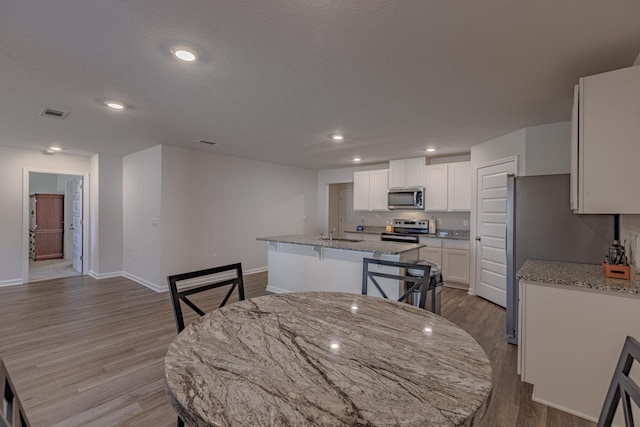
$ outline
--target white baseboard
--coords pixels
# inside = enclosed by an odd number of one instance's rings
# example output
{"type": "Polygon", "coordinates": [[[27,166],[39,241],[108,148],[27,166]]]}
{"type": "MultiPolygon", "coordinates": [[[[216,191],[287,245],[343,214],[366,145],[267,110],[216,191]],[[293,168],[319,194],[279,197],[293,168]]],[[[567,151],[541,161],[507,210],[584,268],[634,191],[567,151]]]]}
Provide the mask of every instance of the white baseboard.
{"type": "Polygon", "coordinates": [[[162,286],[158,285],[136,276],[127,272],[122,272],[122,276],[138,283],[158,293],[163,292],[167,292],[168,290],[167,286],[162,286]]]}
{"type": "Polygon", "coordinates": [[[0,281],[0,287],[11,286],[20,285],[24,283],[23,279],[22,278],[16,279],[0,281]]]}
{"type": "Polygon", "coordinates": [[[268,285],[266,289],[268,292],[277,293],[275,294],[289,293],[293,291],[281,288],[280,288],[270,285],[268,285]]]}
{"type": "Polygon", "coordinates": [[[264,267],[261,267],[243,271],[243,276],[265,272],[269,271],[267,266],[264,267]]]}
{"type": "Polygon", "coordinates": [[[90,270],[88,274],[92,277],[98,280],[103,279],[118,277],[123,277],[125,273],[121,271],[108,273],[96,273],[95,271],[91,270],[90,270]]]}
{"type": "MultiPolygon", "coordinates": [[[[532,401],[539,403],[579,417],[597,423],[598,419],[593,417],[565,407],[540,399],[535,396],[535,385],[532,394],[532,401]]],[[[614,427],[621,427],[623,426],[618,426],[614,424],[614,427]]]]}

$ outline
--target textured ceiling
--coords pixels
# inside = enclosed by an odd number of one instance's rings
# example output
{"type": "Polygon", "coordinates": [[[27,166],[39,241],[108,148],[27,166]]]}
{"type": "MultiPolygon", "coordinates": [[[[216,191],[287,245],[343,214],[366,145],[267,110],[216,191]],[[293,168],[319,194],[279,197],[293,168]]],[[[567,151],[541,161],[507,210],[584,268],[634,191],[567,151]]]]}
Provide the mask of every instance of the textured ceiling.
{"type": "Polygon", "coordinates": [[[438,146],[437,156],[469,152],[472,145],[527,126],[569,120],[573,85],[583,76],[630,66],[640,52],[640,0],[559,0],[518,1],[508,0],[267,0],[107,1],[103,0],[0,0],[0,145],[39,149],[57,143],[71,154],[126,154],[159,144],[170,144],[315,169],[346,167],[357,154],[366,163],[423,155],[426,146],[438,146]],[[169,48],[181,44],[191,46],[202,56],[196,64],[181,63],[170,56],[169,48]],[[44,106],[71,112],[64,121],[38,115],[44,106]],[[119,99],[131,108],[119,113],[106,109],[103,100],[119,99]],[[328,135],[338,130],[348,137],[341,143],[330,142],[328,135]],[[214,148],[195,143],[199,138],[219,143],[214,148]]]}

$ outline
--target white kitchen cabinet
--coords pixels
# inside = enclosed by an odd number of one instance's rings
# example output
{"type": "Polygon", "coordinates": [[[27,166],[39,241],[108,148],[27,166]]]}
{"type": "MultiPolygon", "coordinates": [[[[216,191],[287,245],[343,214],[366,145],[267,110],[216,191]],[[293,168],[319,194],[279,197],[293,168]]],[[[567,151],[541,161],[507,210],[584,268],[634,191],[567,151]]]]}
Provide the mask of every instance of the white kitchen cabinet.
{"type": "Polygon", "coordinates": [[[427,165],[425,168],[425,210],[430,211],[447,211],[448,205],[447,199],[448,197],[448,168],[447,164],[437,164],[435,165],[427,165]]]}
{"type": "MultiPolygon", "coordinates": [[[[589,420],[597,420],[622,347],[627,336],[640,337],[640,301],[637,295],[624,292],[609,292],[575,286],[569,286],[519,279],[520,310],[518,354],[522,381],[532,384],[534,400],[572,413],[589,420]]],[[[624,425],[622,410],[618,410],[613,425],[624,425]]],[[[635,365],[631,372],[634,376],[635,365]]]]}
{"type": "Polygon", "coordinates": [[[353,210],[376,211],[387,211],[387,205],[388,177],[389,169],[384,170],[362,171],[354,172],[354,183],[353,210]]]}
{"type": "Polygon", "coordinates": [[[637,183],[640,179],[640,170],[637,166],[640,150],[638,139],[640,132],[640,65],[580,79],[578,93],[574,100],[574,107],[572,137],[572,208],[578,213],[601,214],[619,213],[626,214],[640,214],[640,198],[635,197],[637,183]]]}
{"type": "Polygon", "coordinates": [[[425,237],[420,237],[420,243],[427,245],[419,250],[420,259],[428,260],[442,266],[442,239],[433,238],[425,237]]]}
{"type": "Polygon", "coordinates": [[[442,258],[443,278],[444,282],[451,282],[459,284],[468,285],[470,281],[470,265],[469,244],[469,240],[443,240],[442,258]]]}
{"type": "Polygon", "coordinates": [[[394,160],[390,161],[389,178],[389,188],[397,188],[420,187],[424,186],[424,177],[425,157],[421,157],[417,158],[394,160]]]}
{"type": "Polygon", "coordinates": [[[430,211],[470,211],[471,203],[471,187],[470,162],[457,162],[453,163],[429,165],[425,166],[425,210],[430,211]]]}
{"type": "Polygon", "coordinates": [[[468,288],[470,271],[469,240],[436,239],[436,238],[422,237],[419,242],[428,246],[419,249],[420,259],[424,259],[439,264],[442,268],[442,273],[444,284],[452,287],[464,289],[468,288]]]}
{"type": "Polygon", "coordinates": [[[470,211],[471,205],[471,187],[470,162],[458,162],[448,164],[448,181],[447,185],[448,193],[448,211],[470,211]]]}

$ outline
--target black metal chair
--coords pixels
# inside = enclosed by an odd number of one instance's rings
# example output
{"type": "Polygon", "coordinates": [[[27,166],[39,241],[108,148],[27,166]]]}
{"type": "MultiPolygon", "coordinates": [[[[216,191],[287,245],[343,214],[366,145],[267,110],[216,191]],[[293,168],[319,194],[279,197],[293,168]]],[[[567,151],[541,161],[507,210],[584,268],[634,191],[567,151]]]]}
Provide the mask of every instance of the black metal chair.
{"type": "Polygon", "coordinates": [[[0,404],[0,427],[30,427],[30,423],[28,421],[21,403],[18,397],[14,386],[10,378],[5,365],[0,357],[0,394],[2,397],[2,401],[0,404]]]}
{"type": "Polygon", "coordinates": [[[191,272],[174,275],[167,277],[173,306],[177,330],[179,334],[185,327],[181,304],[181,300],[188,306],[201,316],[206,314],[187,297],[194,294],[221,287],[230,286],[228,291],[218,308],[224,306],[235,289],[237,288],[238,292],[238,298],[241,302],[245,298],[241,263],[237,263],[228,265],[191,272]],[[178,282],[183,282],[188,280],[192,280],[199,283],[180,292],[177,288],[178,282]],[[207,276],[212,276],[210,280],[206,280],[207,276]],[[229,278],[229,274],[233,274],[233,277],[229,278]]]}
{"type": "Polygon", "coordinates": [[[633,337],[627,336],[621,353],[608,391],[604,403],[597,425],[599,427],[610,427],[619,403],[621,399],[624,412],[625,424],[628,427],[634,427],[631,400],[636,406],[640,406],[640,387],[629,375],[634,360],[640,361],[640,342],[633,337]]]}
{"type": "MultiPolygon", "coordinates": [[[[205,312],[191,301],[188,296],[213,289],[230,286],[224,298],[218,307],[219,308],[225,305],[236,288],[237,288],[239,301],[245,300],[243,279],[241,263],[236,263],[228,265],[169,276],[167,277],[176,324],[177,332],[180,333],[185,327],[181,304],[181,300],[194,311],[201,316],[205,315],[205,312]],[[190,286],[182,291],[178,291],[178,283],[191,280],[198,282],[198,285],[190,286]],[[229,272],[234,277],[228,278],[229,272]],[[210,276],[210,280],[205,279],[210,276]]],[[[177,427],[183,427],[185,422],[178,416],[177,427]]]]}
{"type": "MultiPolygon", "coordinates": [[[[375,278],[385,278],[395,280],[399,280],[410,284],[403,295],[397,300],[401,302],[406,302],[415,292],[419,292],[420,297],[418,305],[420,308],[424,309],[426,305],[426,299],[427,293],[430,289],[430,265],[424,265],[382,260],[369,258],[364,258],[363,263],[362,286],[362,294],[366,296],[368,292],[369,280],[373,283],[382,297],[387,299],[389,298],[375,278]],[[380,271],[372,271],[368,268],[372,265],[395,267],[404,269],[404,275],[387,273],[380,271]],[[409,269],[421,271],[422,275],[410,275],[406,272],[409,269]]],[[[432,292],[432,297],[435,298],[435,292],[432,292]]],[[[435,306],[435,299],[432,306],[435,306]]]]}

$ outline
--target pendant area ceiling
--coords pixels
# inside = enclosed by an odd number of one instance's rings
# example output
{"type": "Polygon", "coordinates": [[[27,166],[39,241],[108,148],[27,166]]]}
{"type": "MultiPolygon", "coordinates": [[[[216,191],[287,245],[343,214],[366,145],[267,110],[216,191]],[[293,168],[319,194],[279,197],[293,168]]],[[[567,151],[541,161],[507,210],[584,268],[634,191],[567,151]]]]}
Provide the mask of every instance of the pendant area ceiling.
{"type": "Polygon", "coordinates": [[[495,0],[268,0],[186,0],[180,1],[24,0],[0,2],[0,145],[42,150],[54,143],[62,147],[65,153],[126,155],[162,143],[313,169],[348,167],[358,155],[364,164],[425,155],[425,147],[437,146],[436,157],[470,152],[470,146],[524,127],[570,119],[573,86],[579,77],[631,66],[640,52],[640,0],[559,0],[521,1],[495,0]],[[178,62],[170,52],[177,46],[187,46],[198,54],[194,63],[178,62]],[[45,107],[70,113],[64,120],[39,115],[45,107]],[[122,111],[110,111],[103,102],[117,100],[127,107],[122,111]],[[343,141],[333,141],[329,136],[337,132],[346,135],[343,141]]]}

